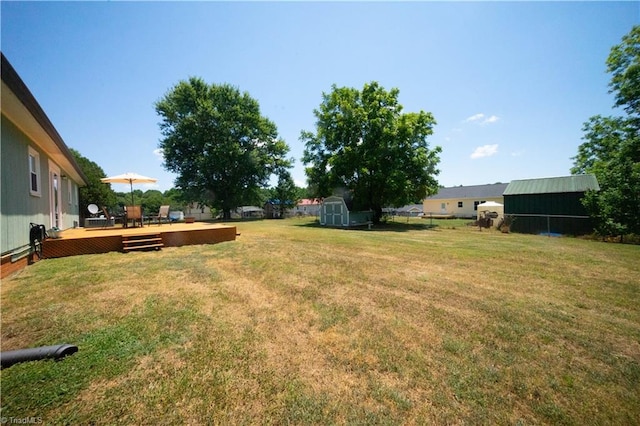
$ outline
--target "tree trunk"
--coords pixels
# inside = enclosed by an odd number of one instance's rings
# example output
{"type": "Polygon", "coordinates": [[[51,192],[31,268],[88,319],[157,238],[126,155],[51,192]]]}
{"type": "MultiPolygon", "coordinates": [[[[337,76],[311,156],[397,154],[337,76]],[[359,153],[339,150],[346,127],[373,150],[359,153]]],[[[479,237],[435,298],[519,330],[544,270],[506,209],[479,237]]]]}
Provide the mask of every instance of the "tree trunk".
{"type": "Polygon", "coordinates": [[[382,208],[378,206],[377,206],[372,209],[373,211],[373,215],[372,222],[377,225],[378,224],[380,224],[382,216],[382,208]]]}
{"type": "Polygon", "coordinates": [[[230,220],[231,218],[231,209],[227,208],[223,208],[223,220],[230,220]]]}

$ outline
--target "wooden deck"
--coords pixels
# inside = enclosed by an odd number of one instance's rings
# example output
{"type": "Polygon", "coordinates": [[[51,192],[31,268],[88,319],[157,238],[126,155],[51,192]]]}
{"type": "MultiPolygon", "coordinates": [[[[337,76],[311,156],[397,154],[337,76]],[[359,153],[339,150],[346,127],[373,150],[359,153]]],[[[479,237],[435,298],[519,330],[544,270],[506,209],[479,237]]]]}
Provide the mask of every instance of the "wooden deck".
{"type": "Polygon", "coordinates": [[[183,223],[156,225],[158,224],[135,228],[123,228],[119,226],[103,228],[79,228],[62,231],[59,238],[49,238],[43,242],[43,258],[53,258],[87,254],[96,254],[114,251],[126,251],[122,241],[133,238],[139,238],[143,239],[148,236],[154,238],[160,238],[164,247],[173,247],[198,244],[213,244],[225,241],[233,241],[236,237],[236,227],[202,222],[197,222],[189,224],[183,223]]]}

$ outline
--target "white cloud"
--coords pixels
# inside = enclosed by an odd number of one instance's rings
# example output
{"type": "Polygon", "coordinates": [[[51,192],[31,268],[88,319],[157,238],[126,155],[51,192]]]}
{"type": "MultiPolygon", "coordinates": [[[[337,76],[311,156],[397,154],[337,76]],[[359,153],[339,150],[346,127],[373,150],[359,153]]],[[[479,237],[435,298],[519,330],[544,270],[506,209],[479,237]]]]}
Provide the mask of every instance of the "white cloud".
{"type": "Polygon", "coordinates": [[[482,124],[488,124],[497,122],[499,119],[499,117],[495,115],[492,115],[483,121],[482,124]]]}
{"type": "Polygon", "coordinates": [[[476,148],[469,158],[473,159],[477,159],[479,158],[488,157],[494,155],[498,152],[498,144],[492,144],[490,145],[484,145],[476,148]]]}
{"type": "Polygon", "coordinates": [[[163,154],[163,150],[160,148],[153,150],[153,154],[158,157],[162,160],[164,159],[163,154]]]}
{"type": "Polygon", "coordinates": [[[464,121],[467,122],[475,122],[483,119],[486,116],[482,113],[478,113],[469,117],[464,121]]]}
{"type": "Polygon", "coordinates": [[[491,124],[496,122],[501,118],[495,115],[492,115],[488,117],[483,113],[479,113],[474,115],[473,115],[464,120],[464,122],[471,122],[476,123],[482,125],[491,124]]]}

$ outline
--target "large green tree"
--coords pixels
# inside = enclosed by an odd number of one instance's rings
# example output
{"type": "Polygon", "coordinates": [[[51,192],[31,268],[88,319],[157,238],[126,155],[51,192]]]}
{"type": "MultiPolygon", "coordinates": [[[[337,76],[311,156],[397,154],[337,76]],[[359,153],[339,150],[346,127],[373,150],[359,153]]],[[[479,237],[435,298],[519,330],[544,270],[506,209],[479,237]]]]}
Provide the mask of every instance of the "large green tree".
{"type": "Polygon", "coordinates": [[[634,26],[632,30],[622,38],[622,43],[613,47],[607,60],[607,71],[612,75],[609,92],[614,94],[616,107],[621,107],[627,114],[623,116],[615,117],[592,116],[584,125],[583,143],[579,146],[572,173],[595,173],[600,185],[600,192],[588,192],[584,199],[584,204],[591,216],[595,219],[596,231],[605,236],[616,235],[623,236],[630,233],[640,234],[640,155],[640,26],[634,26]]]}
{"type": "Polygon", "coordinates": [[[76,161],[87,178],[87,185],[79,188],[79,206],[81,219],[85,217],[88,213],[87,209],[89,204],[95,204],[100,207],[106,207],[111,208],[115,206],[117,200],[116,193],[112,190],[111,185],[101,182],[101,178],[107,177],[102,168],[96,163],[81,155],[80,152],[70,147],[70,150],[76,161]]]}
{"type": "Polygon", "coordinates": [[[306,145],[303,158],[310,187],[315,197],[324,197],[339,192],[352,198],[354,208],[358,210],[371,209],[374,213],[373,222],[380,222],[383,207],[391,206],[397,207],[420,200],[438,190],[437,179],[440,147],[430,148],[427,139],[433,132],[435,121],[431,113],[422,111],[415,113],[403,113],[398,100],[399,89],[387,91],[376,82],[364,84],[363,90],[333,85],[330,93],[323,93],[321,105],[314,112],[317,120],[315,133],[303,130],[300,138],[306,145]]]}
{"type": "Polygon", "coordinates": [[[287,211],[295,207],[299,200],[299,189],[297,188],[291,175],[287,170],[284,170],[279,173],[277,186],[272,189],[273,199],[277,201],[277,206],[280,218],[284,218],[287,211]]]}
{"type": "Polygon", "coordinates": [[[163,151],[165,168],[177,174],[175,185],[189,201],[197,202],[222,210],[225,219],[230,218],[232,210],[244,204],[249,204],[258,197],[259,189],[267,185],[269,177],[278,169],[290,167],[290,160],[285,157],[289,149],[286,143],[278,137],[276,125],[261,115],[258,102],[229,84],[208,84],[198,77],[177,83],[155,106],[161,118],[160,128],[163,136],[159,146],[163,151]]]}

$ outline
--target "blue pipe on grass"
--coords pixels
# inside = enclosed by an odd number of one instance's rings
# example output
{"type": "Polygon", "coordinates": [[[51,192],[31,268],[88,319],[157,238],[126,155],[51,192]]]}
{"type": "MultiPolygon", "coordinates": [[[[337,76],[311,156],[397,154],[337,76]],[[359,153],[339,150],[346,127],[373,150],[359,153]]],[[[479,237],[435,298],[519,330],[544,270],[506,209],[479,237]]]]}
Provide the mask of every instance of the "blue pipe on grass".
{"type": "Polygon", "coordinates": [[[59,360],[78,351],[78,346],[67,344],[59,344],[61,345],[46,346],[8,351],[0,352],[0,368],[6,368],[18,363],[46,359],[50,359],[59,360]]]}

